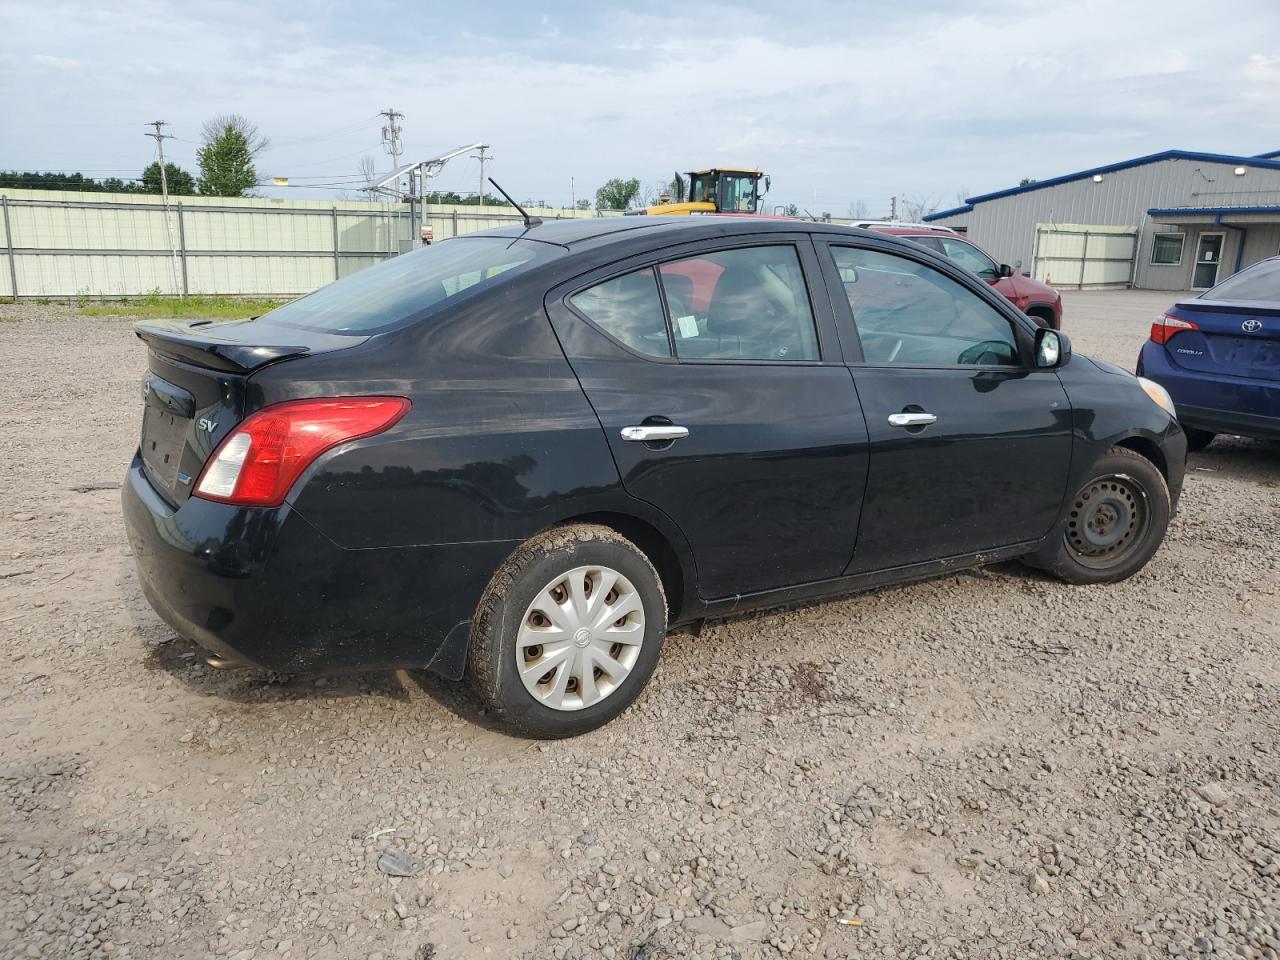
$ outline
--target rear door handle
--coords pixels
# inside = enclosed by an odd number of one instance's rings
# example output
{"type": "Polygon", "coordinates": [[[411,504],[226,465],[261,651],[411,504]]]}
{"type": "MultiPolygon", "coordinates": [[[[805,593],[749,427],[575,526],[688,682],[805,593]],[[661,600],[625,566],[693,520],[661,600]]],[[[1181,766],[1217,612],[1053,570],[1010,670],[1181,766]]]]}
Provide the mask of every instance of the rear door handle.
{"type": "Polygon", "coordinates": [[[623,440],[637,442],[671,441],[684,438],[689,435],[689,431],[686,427],[674,425],[641,425],[637,426],[628,426],[621,429],[620,433],[623,440]]]}
{"type": "Polygon", "coordinates": [[[889,415],[887,419],[889,424],[896,427],[913,427],[930,425],[937,421],[937,416],[923,412],[906,412],[889,415]]]}

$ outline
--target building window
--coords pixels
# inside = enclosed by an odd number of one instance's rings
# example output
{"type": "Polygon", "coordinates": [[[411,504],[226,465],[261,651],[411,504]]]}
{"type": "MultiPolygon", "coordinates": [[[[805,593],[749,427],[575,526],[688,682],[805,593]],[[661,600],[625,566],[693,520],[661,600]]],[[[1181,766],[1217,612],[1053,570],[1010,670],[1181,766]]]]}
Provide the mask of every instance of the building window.
{"type": "Polygon", "coordinates": [[[1184,241],[1184,233],[1158,233],[1153,235],[1153,243],[1151,257],[1151,263],[1155,265],[1177,265],[1181,263],[1184,241]]]}

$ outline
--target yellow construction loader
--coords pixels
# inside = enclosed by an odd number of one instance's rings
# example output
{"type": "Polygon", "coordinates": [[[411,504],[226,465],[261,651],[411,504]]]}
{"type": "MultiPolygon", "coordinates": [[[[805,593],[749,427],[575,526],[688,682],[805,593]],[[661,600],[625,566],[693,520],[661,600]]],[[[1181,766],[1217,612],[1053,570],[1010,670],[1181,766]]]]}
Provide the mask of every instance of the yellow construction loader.
{"type": "Polygon", "coordinates": [[[684,198],[685,179],[678,172],[673,181],[677,188],[677,196],[673,199],[663,197],[657,205],[626,212],[631,215],[685,215],[711,213],[746,215],[758,215],[764,194],[768,191],[770,183],[768,176],[758,169],[723,167],[688,172],[688,200],[684,198]]]}

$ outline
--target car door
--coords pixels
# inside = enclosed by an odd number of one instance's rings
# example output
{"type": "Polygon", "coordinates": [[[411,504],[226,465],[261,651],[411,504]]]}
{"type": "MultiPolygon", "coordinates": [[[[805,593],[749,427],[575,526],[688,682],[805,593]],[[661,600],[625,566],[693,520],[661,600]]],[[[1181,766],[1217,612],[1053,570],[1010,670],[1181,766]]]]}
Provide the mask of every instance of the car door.
{"type": "Polygon", "coordinates": [[[550,292],[546,304],[558,337],[604,430],[627,493],[663,510],[682,529],[694,553],[701,596],[711,600],[839,576],[852,555],[867,469],[867,434],[854,387],[842,360],[829,301],[812,242],[803,234],[770,235],[682,246],[600,269],[550,292]]]}
{"type": "Polygon", "coordinates": [[[833,298],[847,353],[860,353],[849,364],[868,426],[870,463],[857,549],[847,572],[864,572],[974,553],[1037,539],[1047,533],[1059,517],[1070,462],[1072,438],[1069,400],[1055,373],[1035,369],[1030,362],[1031,335],[1012,310],[974,278],[897,247],[845,244],[832,240],[823,244],[830,259],[828,275],[839,288],[833,298]]]}

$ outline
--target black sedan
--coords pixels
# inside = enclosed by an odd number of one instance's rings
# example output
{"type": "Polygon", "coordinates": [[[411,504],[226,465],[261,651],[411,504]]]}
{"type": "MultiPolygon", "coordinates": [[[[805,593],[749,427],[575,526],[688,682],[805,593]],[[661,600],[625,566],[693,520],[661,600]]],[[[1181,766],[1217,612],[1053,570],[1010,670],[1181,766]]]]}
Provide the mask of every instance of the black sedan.
{"type": "Polygon", "coordinates": [[[456,679],[469,672],[483,698],[516,729],[547,738],[598,728],[626,708],[651,676],[669,626],[1021,558],[1074,584],[1119,581],[1143,567],[1160,545],[1182,484],[1186,442],[1162,387],[1071,352],[1066,335],[1036,325],[970,273],[922,247],[881,234],[828,225],[741,217],[575,219],[459,237],[375,266],[252,321],[139,325],[149,351],[141,439],[122,497],[144,593],[165,622],[209,651],[212,663],[279,669],[426,668],[456,679]]]}

